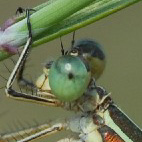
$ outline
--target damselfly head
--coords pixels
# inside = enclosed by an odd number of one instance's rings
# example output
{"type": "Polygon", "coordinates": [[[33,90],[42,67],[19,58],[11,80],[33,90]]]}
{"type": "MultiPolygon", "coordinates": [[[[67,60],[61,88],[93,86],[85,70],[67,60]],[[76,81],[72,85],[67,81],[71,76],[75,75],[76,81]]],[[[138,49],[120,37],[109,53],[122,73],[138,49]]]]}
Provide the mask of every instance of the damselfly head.
{"type": "MultiPolygon", "coordinates": [[[[64,54],[54,62],[53,61],[48,63],[44,66],[43,73],[38,79],[36,83],[36,86],[40,89],[46,91],[52,91],[52,92],[59,100],[64,101],[72,101],[77,99],[86,92],[89,84],[90,87],[90,79],[93,78],[98,79],[99,77],[102,73],[104,69],[105,65],[105,56],[103,50],[101,49],[99,44],[92,40],[81,40],[77,42],[76,42],[72,48],[65,54],[64,54]]],[[[97,97],[95,102],[97,102],[101,99],[97,97]]],[[[62,51],[63,49],[64,51],[62,41],[61,43],[62,51]]],[[[91,94],[94,94],[94,90],[93,93],[91,94]]]]}

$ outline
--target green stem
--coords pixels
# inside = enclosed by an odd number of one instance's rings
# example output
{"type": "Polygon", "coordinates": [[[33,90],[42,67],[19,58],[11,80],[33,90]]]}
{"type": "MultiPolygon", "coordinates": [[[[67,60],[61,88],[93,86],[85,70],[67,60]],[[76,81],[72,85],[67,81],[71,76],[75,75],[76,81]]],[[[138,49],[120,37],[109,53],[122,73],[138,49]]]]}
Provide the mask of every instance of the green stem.
{"type": "MultiPolygon", "coordinates": [[[[37,46],[47,42],[78,29],[83,27],[103,18],[124,8],[137,2],[142,1],[140,0],[95,0],[97,1],[91,0],[80,0],[76,1],[68,0],[49,0],[48,2],[41,5],[35,8],[38,11],[31,15],[31,20],[32,28],[34,31],[38,31],[39,32],[35,32],[34,37],[33,47],[37,47],[37,46]],[[39,30],[42,29],[44,30],[39,30]]],[[[18,30],[23,32],[27,31],[27,26],[25,21],[24,26],[19,27],[19,29],[17,29],[17,25],[22,21],[20,21],[10,27],[11,29],[15,26],[17,31],[18,30]]],[[[3,51],[1,52],[0,53],[0,60],[2,60],[8,57],[9,57],[10,54],[3,51]]],[[[21,19],[25,17],[23,16],[18,18],[17,19],[18,22],[21,17],[21,19]]],[[[21,20],[25,20],[26,22],[26,19],[21,20]]]]}
{"type": "Polygon", "coordinates": [[[92,5],[84,9],[70,17],[54,26],[50,29],[48,31],[48,35],[50,36],[46,36],[38,40],[37,40],[33,43],[33,47],[37,47],[39,45],[43,44],[61,36],[65,35],[71,32],[86,26],[105,17],[109,16],[109,15],[114,13],[124,8],[128,7],[128,6],[137,2],[139,1],[137,0],[101,0],[103,1],[96,2],[92,5]],[[91,10],[90,12],[86,13],[84,12],[91,10]],[[51,31],[54,29],[56,32],[51,31]],[[78,18],[81,17],[80,19],[78,18]]]}

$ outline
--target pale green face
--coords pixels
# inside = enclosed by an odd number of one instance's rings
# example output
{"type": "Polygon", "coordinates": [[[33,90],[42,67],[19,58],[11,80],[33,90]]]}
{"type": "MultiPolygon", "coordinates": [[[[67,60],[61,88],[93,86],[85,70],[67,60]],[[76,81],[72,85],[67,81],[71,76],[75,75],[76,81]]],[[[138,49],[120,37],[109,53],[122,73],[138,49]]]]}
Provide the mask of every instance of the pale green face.
{"type": "Polygon", "coordinates": [[[84,62],[78,57],[69,55],[65,55],[63,56],[62,56],[53,63],[49,72],[49,84],[51,88],[52,92],[59,100],[64,101],[72,101],[78,99],[85,91],[87,87],[90,80],[90,68],[89,70],[88,65],[86,66],[84,62]]]}

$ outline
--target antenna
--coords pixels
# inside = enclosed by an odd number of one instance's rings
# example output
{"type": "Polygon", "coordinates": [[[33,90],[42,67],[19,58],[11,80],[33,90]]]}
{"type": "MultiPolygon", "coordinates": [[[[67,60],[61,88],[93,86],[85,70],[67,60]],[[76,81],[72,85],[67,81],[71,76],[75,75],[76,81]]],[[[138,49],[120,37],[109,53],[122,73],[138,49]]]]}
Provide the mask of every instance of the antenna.
{"type": "Polygon", "coordinates": [[[61,49],[61,50],[62,55],[66,55],[65,54],[62,41],[61,37],[60,37],[61,49]]]}
{"type": "Polygon", "coordinates": [[[73,35],[71,44],[71,48],[73,48],[75,41],[75,32],[74,30],[73,35]]]}

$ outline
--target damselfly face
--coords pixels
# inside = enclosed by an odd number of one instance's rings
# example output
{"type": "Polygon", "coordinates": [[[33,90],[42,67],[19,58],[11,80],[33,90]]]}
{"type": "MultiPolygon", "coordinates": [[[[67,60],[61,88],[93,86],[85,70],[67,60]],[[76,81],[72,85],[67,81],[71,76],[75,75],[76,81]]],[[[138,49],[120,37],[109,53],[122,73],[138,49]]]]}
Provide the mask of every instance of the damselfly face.
{"type": "Polygon", "coordinates": [[[8,80],[6,87],[6,92],[7,96],[17,99],[39,103],[46,105],[51,106],[61,107],[68,110],[80,112],[70,119],[65,119],[61,121],[63,122],[58,122],[47,124],[30,129],[24,130],[16,133],[0,136],[2,142],[10,141],[10,142],[14,141],[25,142],[35,140],[38,138],[52,134],[58,132],[62,130],[70,130],[78,135],[59,140],[58,142],[141,142],[142,138],[142,133],[141,129],[126,116],[114,103],[110,95],[104,88],[97,86],[95,80],[101,75],[102,71],[99,74],[95,75],[95,71],[98,71],[93,67],[96,65],[96,61],[100,60],[100,63],[104,62],[100,67],[103,65],[104,70],[105,61],[105,57],[103,52],[98,48],[88,48],[89,44],[86,45],[86,41],[84,42],[80,42],[72,47],[71,51],[67,52],[55,61],[47,63],[44,68],[44,73],[40,76],[35,85],[26,80],[23,76],[24,65],[25,65],[27,55],[31,46],[32,42],[31,28],[29,16],[29,10],[26,10],[28,21],[29,37],[25,46],[8,80]],[[12,88],[14,80],[17,78],[19,82],[24,82],[28,86],[32,87],[36,91],[36,95],[16,91],[12,88]]]}
{"type": "Polygon", "coordinates": [[[98,43],[92,40],[90,40],[84,39],[86,40],[82,40],[75,42],[75,43],[72,47],[66,54],[67,55],[63,55],[58,59],[54,62],[50,62],[46,64],[43,70],[44,72],[38,79],[36,83],[37,88],[44,91],[51,92],[58,98],[63,101],[72,101],[78,99],[85,91],[90,81],[90,78],[93,77],[97,80],[103,72],[105,67],[105,55],[103,51],[98,43]]]}

